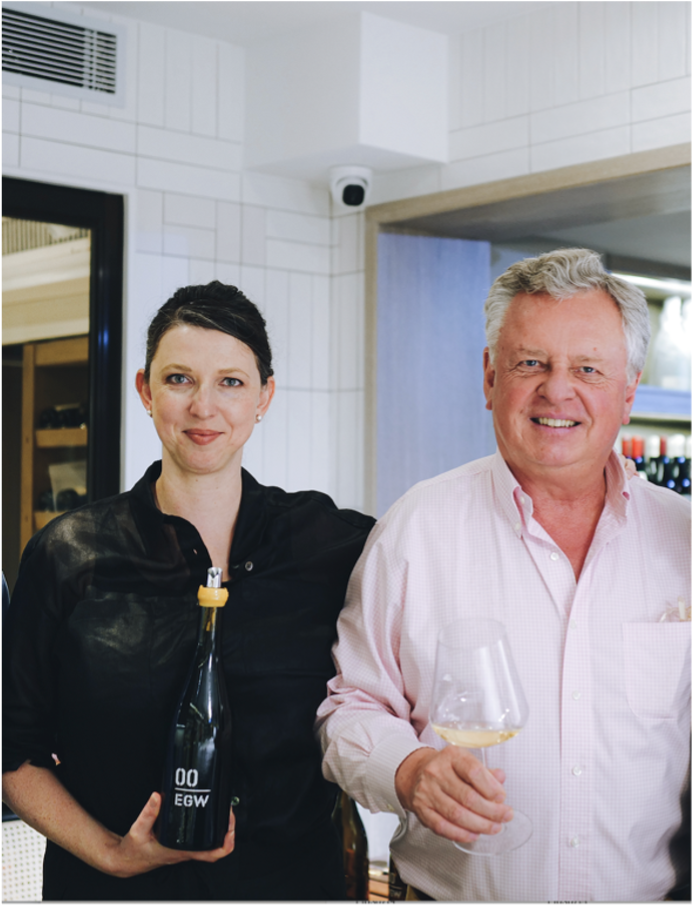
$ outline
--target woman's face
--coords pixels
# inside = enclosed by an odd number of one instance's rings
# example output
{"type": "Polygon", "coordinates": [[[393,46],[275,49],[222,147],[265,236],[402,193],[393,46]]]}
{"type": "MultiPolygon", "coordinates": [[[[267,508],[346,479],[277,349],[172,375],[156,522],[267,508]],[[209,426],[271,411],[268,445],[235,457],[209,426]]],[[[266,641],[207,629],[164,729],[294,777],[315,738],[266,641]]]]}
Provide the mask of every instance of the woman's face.
{"type": "Polygon", "coordinates": [[[138,370],[136,386],[146,409],[151,409],[155,427],[163,445],[163,466],[189,473],[204,474],[240,468],[243,447],[252,432],[258,416],[262,416],[270,404],[275,388],[273,377],[262,387],[255,356],[246,344],[225,333],[189,325],[179,325],[168,330],[161,339],[151,364],[149,382],[145,381],[144,370],[138,370]]]}

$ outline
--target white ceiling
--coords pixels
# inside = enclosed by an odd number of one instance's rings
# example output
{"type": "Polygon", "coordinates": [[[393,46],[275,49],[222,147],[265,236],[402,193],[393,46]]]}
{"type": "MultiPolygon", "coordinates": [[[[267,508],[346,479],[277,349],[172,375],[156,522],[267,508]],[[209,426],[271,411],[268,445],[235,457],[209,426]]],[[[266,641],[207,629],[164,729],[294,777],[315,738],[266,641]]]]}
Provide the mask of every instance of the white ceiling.
{"type": "Polygon", "coordinates": [[[457,34],[529,12],[549,5],[550,0],[230,0],[173,0],[97,0],[80,4],[99,10],[222,40],[245,47],[283,33],[324,22],[330,22],[357,11],[363,11],[446,34],[457,34]]]}
{"type": "Polygon", "coordinates": [[[573,244],[590,247],[616,255],[675,265],[688,268],[691,261],[691,211],[684,211],[667,214],[654,215],[599,224],[595,224],[547,233],[546,236],[564,245],[573,244]]]}

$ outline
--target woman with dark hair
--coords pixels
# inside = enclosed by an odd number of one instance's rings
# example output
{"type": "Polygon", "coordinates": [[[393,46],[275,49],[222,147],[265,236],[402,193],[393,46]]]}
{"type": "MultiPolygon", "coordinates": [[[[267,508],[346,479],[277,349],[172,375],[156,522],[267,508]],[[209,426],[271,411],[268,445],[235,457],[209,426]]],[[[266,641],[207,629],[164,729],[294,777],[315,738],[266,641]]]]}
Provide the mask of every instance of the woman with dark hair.
{"type": "Polygon", "coordinates": [[[48,838],[44,867],[44,900],[332,900],[344,897],[341,850],[330,820],[335,790],[323,780],[312,724],[334,670],[330,652],[348,578],[374,520],[356,512],[338,509],[326,495],[311,491],[291,493],[258,484],[240,465],[245,443],[270,406],[275,388],[266,325],[257,308],[236,288],[217,283],[181,289],[160,308],[149,329],[145,367],[136,376],[137,390],[162,442],[162,460],[153,464],[132,490],[59,516],[33,537],[25,550],[4,633],[3,797],[19,816],[48,838]],[[229,596],[222,623],[223,665],[234,725],[233,792],[238,800],[223,847],[209,852],[187,852],[162,848],[154,834],[168,730],[196,641],[198,588],[212,565],[221,567],[229,596]]]}

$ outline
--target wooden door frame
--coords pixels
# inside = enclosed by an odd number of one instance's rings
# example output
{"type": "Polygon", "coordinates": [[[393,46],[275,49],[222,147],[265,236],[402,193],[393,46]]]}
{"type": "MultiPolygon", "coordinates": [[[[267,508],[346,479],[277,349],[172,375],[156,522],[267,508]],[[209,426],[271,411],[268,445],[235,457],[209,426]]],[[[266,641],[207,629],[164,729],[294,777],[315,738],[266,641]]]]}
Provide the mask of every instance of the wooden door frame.
{"type": "Polygon", "coordinates": [[[600,219],[613,220],[677,210],[678,198],[690,176],[691,144],[678,145],[442,192],[371,206],[365,210],[365,511],[374,512],[376,504],[377,451],[376,444],[377,396],[377,292],[378,236],[384,230],[443,236],[465,236],[472,239],[503,239],[509,224],[525,224],[527,216],[535,221],[544,216],[558,230],[558,224],[570,225],[574,215],[589,224],[588,211],[601,210],[600,219]]]}

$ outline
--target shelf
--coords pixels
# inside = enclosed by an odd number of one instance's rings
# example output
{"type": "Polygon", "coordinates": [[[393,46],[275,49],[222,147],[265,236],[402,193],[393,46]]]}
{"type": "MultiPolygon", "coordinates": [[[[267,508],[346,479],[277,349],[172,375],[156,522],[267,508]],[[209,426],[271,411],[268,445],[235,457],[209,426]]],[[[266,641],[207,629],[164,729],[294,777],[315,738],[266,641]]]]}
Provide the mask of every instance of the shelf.
{"type": "Polygon", "coordinates": [[[87,364],[89,353],[87,336],[66,339],[36,344],[35,361],[35,366],[39,367],[48,366],[62,366],[76,364],[87,364]]]}
{"type": "Polygon", "coordinates": [[[673,390],[647,385],[639,385],[636,391],[632,417],[646,419],[657,417],[658,419],[672,421],[690,421],[691,415],[691,395],[690,391],[673,390]]]}
{"type": "Polygon", "coordinates": [[[36,447],[41,448],[76,447],[87,446],[88,440],[88,429],[79,427],[77,428],[68,428],[44,429],[36,430],[36,447]]]}
{"type": "Polygon", "coordinates": [[[630,423],[636,422],[640,423],[645,422],[663,426],[673,426],[690,430],[691,424],[691,417],[687,416],[661,413],[651,412],[638,412],[632,411],[630,415],[630,423]]]}
{"type": "Polygon", "coordinates": [[[65,511],[34,511],[34,517],[35,531],[38,531],[43,528],[53,519],[62,515],[65,511]]]}

